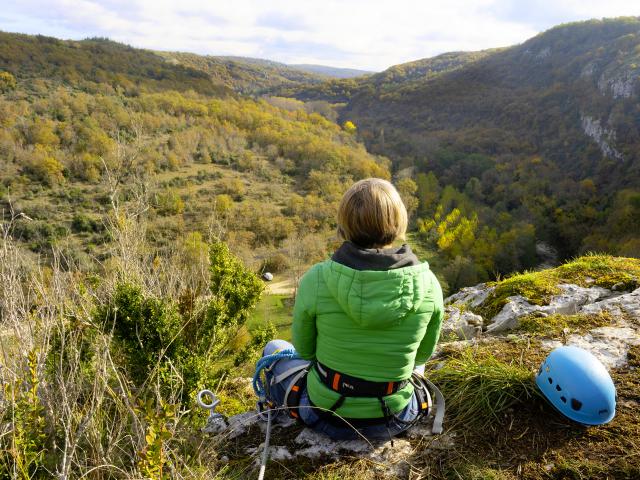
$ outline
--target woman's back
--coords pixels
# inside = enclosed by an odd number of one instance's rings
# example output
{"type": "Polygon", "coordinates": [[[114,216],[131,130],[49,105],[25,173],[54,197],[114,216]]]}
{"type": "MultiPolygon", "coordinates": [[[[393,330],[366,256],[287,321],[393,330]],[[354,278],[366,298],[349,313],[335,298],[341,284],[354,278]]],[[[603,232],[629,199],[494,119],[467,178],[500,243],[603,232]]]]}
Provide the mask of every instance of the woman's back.
{"type": "MultiPolygon", "coordinates": [[[[362,379],[377,382],[393,382],[408,379],[415,365],[424,363],[431,354],[438,338],[442,314],[442,294],[438,282],[426,263],[418,263],[417,259],[407,266],[385,270],[358,270],[332,260],[325,261],[313,267],[302,279],[294,312],[293,343],[302,358],[315,359],[321,364],[341,373],[362,379]]],[[[382,416],[379,399],[347,398],[338,413],[344,416],[363,418],[382,416]]],[[[310,398],[318,407],[329,408],[339,396],[324,384],[316,372],[307,379],[310,398]]],[[[394,413],[405,407],[413,390],[410,384],[405,388],[384,399],[394,413]]],[[[397,249],[390,249],[386,252],[370,251],[379,260],[395,255],[398,259],[397,250],[404,250],[404,257],[413,256],[407,246],[397,249]]],[[[343,255],[333,255],[343,262],[357,266],[343,255]]]]}
{"type": "MultiPolygon", "coordinates": [[[[420,375],[412,375],[432,354],[439,336],[443,313],[442,291],[427,263],[421,263],[407,245],[392,247],[395,240],[404,240],[407,227],[407,212],[397,191],[387,180],[367,179],[355,183],[343,196],[337,215],[338,235],[345,241],[330,260],[314,265],[302,278],[297,292],[292,325],[293,346],[302,360],[287,362],[279,361],[267,375],[276,404],[285,404],[289,412],[309,426],[334,438],[355,438],[353,428],[372,438],[395,435],[405,430],[428,411],[430,404],[426,384],[420,375]]],[[[274,340],[265,347],[265,356],[292,347],[286,341],[274,340]]]]}

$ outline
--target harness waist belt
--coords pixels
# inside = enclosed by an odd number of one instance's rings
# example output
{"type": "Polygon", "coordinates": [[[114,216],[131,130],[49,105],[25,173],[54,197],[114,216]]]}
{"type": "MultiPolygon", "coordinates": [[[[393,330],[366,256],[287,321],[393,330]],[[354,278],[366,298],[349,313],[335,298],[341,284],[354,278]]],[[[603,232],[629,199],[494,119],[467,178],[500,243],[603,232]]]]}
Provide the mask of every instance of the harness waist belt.
{"type": "Polygon", "coordinates": [[[330,368],[319,362],[316,362],[314,367],[317,372],[323,384],[334,391],[345,397],[375,397],[380,398],[384,396],[390,395],[405,387],[409,382],[409,380],[403,380],[395,382],[378,382],[370,381],[338,372],[330,368]]]}
{"type": "Polygon", "coordinates": [[[331,411],[319,409],[309,398],[310,407],[316,409],[316,414],[318,418],[335,427],[343,428],[348,427],[354,427],[358,429],[367,427],[384,425],[387,423],[387,419],[383,416],[375,418],[356,418],[344,417],[336,415],[331,411]]]}

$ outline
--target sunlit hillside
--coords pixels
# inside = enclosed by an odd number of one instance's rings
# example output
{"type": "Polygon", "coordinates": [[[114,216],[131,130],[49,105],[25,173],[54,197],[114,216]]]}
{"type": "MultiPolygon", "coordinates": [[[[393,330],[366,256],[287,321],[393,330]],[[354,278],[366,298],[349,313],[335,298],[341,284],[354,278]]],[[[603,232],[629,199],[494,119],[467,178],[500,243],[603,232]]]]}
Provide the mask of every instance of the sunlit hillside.
{"type": "MultiPolygon", "coordinates": [[[[416,181],[417,215],[432,225],[434,215],[443,218],[457,207],[462,217],[472,220],[477,216],[476,238],[480,241],[509,235],[508,245],[529,241],[522,235],[528,227],[534,239],[554,248],[562,259],[592,250],[635,256],[640,255],[640,154],[640,19],[635,17],[574,23],[555,27],[513,47],[472,53],[454,53],[400,65],[365,79],[335,80],[305,88],[287,89],[280,93],[303,99],[324,100],[342,105],[339,121],[351,120],[359,127],[359,135],[371,151],[388,155],[393,161],[393,170],[400,175],[409,175],[416,181]]],[[[477,242],[472,242],[447,257],[466,259],[472,264],[505,273],[511,264],[517,268],[534,266],[522,250],[509,254],[510,259],[486,261],[481,252],[472,252],[477,242]]],[[[487,277],[480,268],[466,274],[479,281],[487,277]]]]}

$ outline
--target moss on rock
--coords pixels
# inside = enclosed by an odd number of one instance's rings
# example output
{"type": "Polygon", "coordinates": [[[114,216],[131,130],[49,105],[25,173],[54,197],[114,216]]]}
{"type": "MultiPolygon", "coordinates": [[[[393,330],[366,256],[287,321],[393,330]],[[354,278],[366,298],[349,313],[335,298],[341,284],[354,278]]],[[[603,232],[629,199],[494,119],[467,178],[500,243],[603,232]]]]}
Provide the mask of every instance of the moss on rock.
{"type": "Polygon", "coordinates": [[[572,333],[585,333],[589,330],[595,328],[610,325],[612,322],[612,315],[607,311],[594,314],[587,314],[581,313],[572,315],[554,314],[546,316],[542,316],[534,314],[524,316],[519,319],[519,324],[518,331],[525,332],[537,336],[542,336],[552,338],[557,338],[568,331],[572,333]]]}
{"type": "Polygon", "coordinates": [[[599,286],[604,288],[630,291],[640,286],[640,259],[591,254],[573,260],[553,269],[516,274],[503,280],[488,283],[487,286],[496,288],[481,305],[474,310],[486,319],[490,319],[497,315],[507,302],[508,297],[519,295],[523,297],[531,304],[542,305],[548,303],[553,296],[561,293],[560,284],[571,283],[582,287],[599,286]]]}

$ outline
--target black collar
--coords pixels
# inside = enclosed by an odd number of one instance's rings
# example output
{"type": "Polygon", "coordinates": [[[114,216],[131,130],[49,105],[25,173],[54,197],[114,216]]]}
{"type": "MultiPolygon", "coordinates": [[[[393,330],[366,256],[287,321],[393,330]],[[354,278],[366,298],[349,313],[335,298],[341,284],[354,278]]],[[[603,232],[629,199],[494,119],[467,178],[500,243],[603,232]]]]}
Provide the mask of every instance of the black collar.
{"type": "Polygon", "coordinates": [[[345,241],[336,251],[332,256],[332,260],[336,262],[356,270],[374,270],[379,271],[390,270],[409,266],[418,265],[421,263],[408,245],[404,244],[400,247],[395,247],[384,249],[369,248],[369,249],[363,248],[349,241],[345,241]]]}

